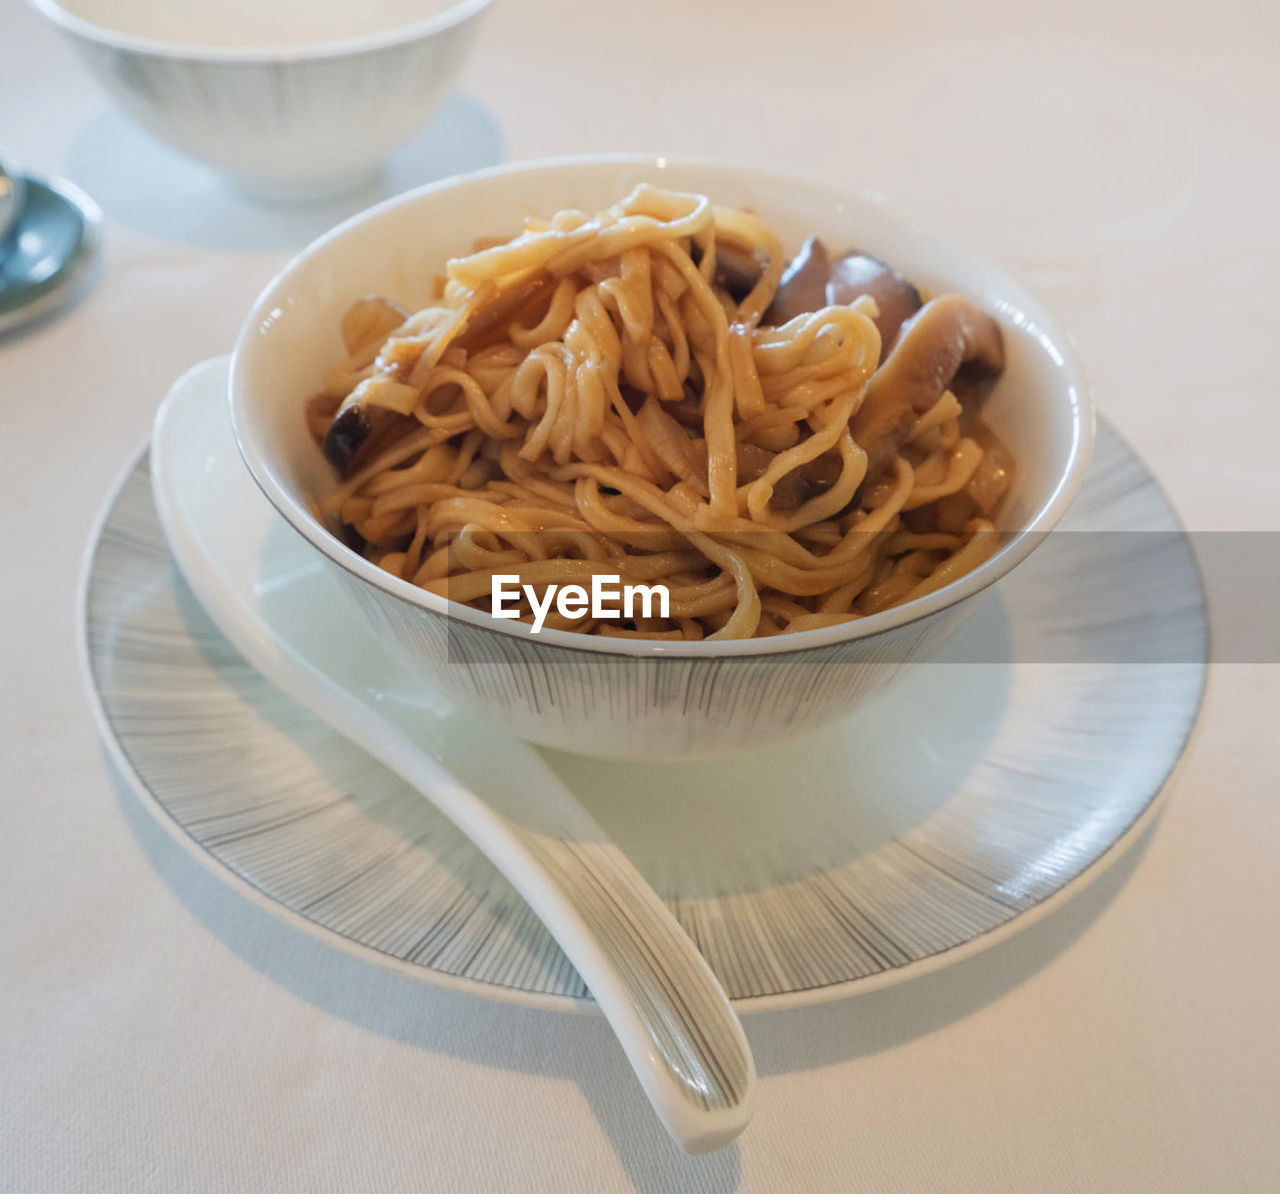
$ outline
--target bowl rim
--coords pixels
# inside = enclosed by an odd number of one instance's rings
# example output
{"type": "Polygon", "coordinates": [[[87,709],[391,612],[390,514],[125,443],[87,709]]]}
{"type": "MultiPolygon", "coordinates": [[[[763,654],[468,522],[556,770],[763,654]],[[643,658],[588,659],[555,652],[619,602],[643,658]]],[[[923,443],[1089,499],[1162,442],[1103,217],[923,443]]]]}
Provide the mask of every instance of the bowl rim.
{"type": "Polygon", "coordinates": [[[884,634],[952,608],[994,584],[1025,559],[1060,520],[1081,488],[1091,457],[1095,430],[1095,408],[1089,384],[1070,338],[1040,305],[1002,270],[978,254],[949,244],[905,217],[880,193],[850,188],[794,172],[761,169],[724,160],[632,153],[563,156],[509,163],[435,181],[380,202],[335,226],[290,259],[261,291],[242,324],[232,355],[228,397],[233,434],[243,461],[261,491],[283,519],[336,566],[390,598],[433,615],[463,622],[483,631],[589,655],[652,658],[719,658],[806,653],[884,634]],[[719,641],[678,641],[591,636],[547,628],[535,634],[526,622],[493,619],[491,615],[433,594],[386,572],[345,545],[273,477],[267,457],[246,432],[241,407],[249,387],[247,350],[264,318],[277,303],[275,295],[295,271],[332,242],[391,211],[454,188],[495,178],[622,165],[729,172],[782,185],[797,185],[829,192],[832,198],[886,211],[902,234],[980,266],[1018,300],[998,302],[999,315],[1032,336],[1065,372],[1071,415],[1071,439],[1066,464],[1028,525],[1012,532],[992,556],[970,572],[926,596],[849,623],[770,637],[719,641]]]}
{"type": "Polygon", "coordinates": [[[137,54],[210,63],[275,64],[330,59],[379,50],[428,37],[460,24],[482,12],[493,0],[454,0],[443,10],[428,17],[402,23],[383,30],[347,37],[307,43],[268,43],[239,46],[180,42],[131,34],[97,23],[70,11],[58,0],[26,0],[32,8],[68,33],[104,46],[137,54]]]}

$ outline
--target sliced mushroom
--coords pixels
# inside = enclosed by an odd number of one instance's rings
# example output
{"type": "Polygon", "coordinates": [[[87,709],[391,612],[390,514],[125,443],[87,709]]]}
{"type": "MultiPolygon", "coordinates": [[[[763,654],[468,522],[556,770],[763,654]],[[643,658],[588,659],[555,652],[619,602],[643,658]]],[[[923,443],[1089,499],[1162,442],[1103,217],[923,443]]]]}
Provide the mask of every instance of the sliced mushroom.
{"type": "Polygon", "coordinates": [[[784,273],[773,301],[765,316],[765,322],[777,326],[799,315],[830,305],[847,305],[866,294],[874,298],[879,312],[875,321],[881,336],[881,360],[886,359],[903,323],[921,308],[921,296],[913,284],[882,261],[867,254],[854,251],[832,260],[820,239],[810,236],[784,273]]]}
{"type": "Polygon", "coordinates": [[[353,474],[379,452],[415,426],[421,425],[411,416],[406,416],[389,409],[370,405],[352,404],[341,409],[330,426],[323,445],[324,455],[344,478],[353,474]]]}
{"type": "Polygon", "coordinates": [[[739,442],[736,447],[737,469],[737,477],[739,485],[753,482],[763,475],[777,454],[752,443],[739,442]]]}
{"type": "Polygon", "coordinates": [[[493,339],[495,334],[514,318],[541,301],[549,300],[559,281],[547,271],[539,271],[528,278],[497,293],[492,299],[473,310],[463,326],[452,338],[451,344],[473,351],[485,346],[493,339]]]}
{"type": "MultiPolygon", "coordinates": [[[[829,451],[793,470],[777,481],[769,503],[771,509],[782,512],[793,510],[830,489],[840,478],[844,463],[838,451],[829,451]]],[[[778,454],[752,443],[740,443],[737,448],[738,484],[747,484],[761,477],[778,454]]]]}
{"type": "Polygon", "coordinates": [[[398,380],[390,373],[377,373],[360,382],[342,402],[326,434],[323,447],[326,458],[345,476],[355,471],[376,451],[388,445],[417,422],[411,416],[418,399],[418,390],[398,380]]]}
{"type": "Polygon", "coordinates": [[[902,329],[895,347],[868,383],[863,401],[850,424],[854,438],[868,453],[868,477],[873,477],[894,458],[915,424],[916,418],[936,403],[963,366],[966,372],[989,375],[1001,373],[1005,363],[1000,329],[993,319],[960,295],[944,295],[925,305],[902,329]]]}
{"type": "Polygon", "coordinates": [[[664,404],[665,408],[669,414],[686,428],[696,431],[702,431],[704,424],[703,402],[699,396],[690,396],[686,393],[685,397],[677,401],[664,404]]]}
{"type": "MultiPolygon", "coordinates": [[[[387,447],[417,423],[409,414],[417,392],[408,395],[406,381],[421,354],[421,345],[407,339],[390,341],[380,359],[385,372],[365,380],[346,397],[329,428],[323,444],[324,455],[344,477],[351,475],[377,452],[387,447]]],[[[558,281],[543,270],[516,284],[496,293],[471,311],[449,339],[449,346],[475,351],[489,344],[511,320],[550,297],[558,281]]],[[[362,311],[350,329],[354,333],[365,318],[377,318],[379,300],[363,300],[350,311],[362,311]]]]}
{"type": "Polygon", "coordinates": [[[809,237],[784,272],[772,302],[764,317],[765,324],[777,326],[785,323],[799,315],[817,311],[828,304],[827,287],[831,269],[830,257],[822,241],[815,237],[809,237]]]}
{"type": "Polygon", "coordinates": [[[832,265],[826,288],[827,302],[831,304],[849,304],[866,294],[876,301],[878,312],[875,322],[881,336],[880,361],[886,360],[895,343],[903,324],[922,308],[921,294],[912,283],[881,260],[866,254],[853,252],[837,259],[832,265]]]}

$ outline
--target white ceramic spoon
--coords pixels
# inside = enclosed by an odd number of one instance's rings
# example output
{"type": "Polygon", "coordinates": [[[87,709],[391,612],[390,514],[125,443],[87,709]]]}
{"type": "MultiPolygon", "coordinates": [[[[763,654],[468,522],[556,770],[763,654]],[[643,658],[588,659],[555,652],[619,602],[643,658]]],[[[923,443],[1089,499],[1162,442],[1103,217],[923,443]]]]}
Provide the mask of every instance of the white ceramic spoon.
{"type": "Polygon", "coordinates": [[[532,747],[457,709],[404,669],[347,608],[317,552],[283,525],[251,481],[234,444],[226,404],[228,360],[223,358],[196,366],[175,383],[156,416],[150,470],[160,518],[179,569],[214,622],[251,664],[284,691],[418,789],[480,848],[529,903],[578,970],[615,1032],[659,1118],[675,1140],[689,1152],[706,1152],[726,1144],[740,1133],[752,1113],[756,1071],[740,1025],[712,971],[653,890],[532,747]],[[332,593],[333,601],[315,601],[316,591],[332,593]]]}

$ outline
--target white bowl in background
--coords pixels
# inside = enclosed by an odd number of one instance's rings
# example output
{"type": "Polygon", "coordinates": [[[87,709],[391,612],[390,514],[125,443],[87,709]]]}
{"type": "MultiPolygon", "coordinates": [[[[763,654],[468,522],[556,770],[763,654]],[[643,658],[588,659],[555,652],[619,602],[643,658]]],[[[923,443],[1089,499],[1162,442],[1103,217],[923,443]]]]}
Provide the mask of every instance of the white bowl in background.
{"type": "Polygon", "coordinates": [[[368,181],[384,160],[428,121],[453,86],[488,0],[282,0],[215,0],[202,4],[176,4],[169,0],[29,0],[32,5],[67,34],[95,76],[135,119],[169,145],[224,172],[238,188],[260,197],[281,200],[320,198],[351,190],[368,181]]]}
{"type": "Polygon", "coordinates": [[[392,199],[342,224],[291,261],[262,293],[242,326],[233,361],[230,398],[236,436],[246,464],[274,507],[326,558],[363,615],[435,688],[538,743],[603,756],[665,759],[758,746],[826,723],[882,690],[905,665],[926,658],[972,610],[975,596],[1019,563],[1063,514],[1082,482],[1093,441],[1093,408],[1072,344],[1037,303],[995,268],[908,225],[879,198],[759,170],[627,156],[522,164],[441,182],[392,199]],[[571,207],[597,211],[645,180],[758,210],[793,252],[810,232],[841,248],[854,246],[883,258],[930,293],[952,290],[970,297],[998,319],[1005,337],[1007,368],[984,407],[986,418],[1018,458],[1018,474],[1002,521],[1014,533],[991,559],[964,577],[923,599],[844,625],[767,638],[728,642],[660,642],[541,631],[456,604],[395,578],[344,545],[312,514],[312,501],[337,483],[305,424],[302,403],[322,386],[327,368],[344,357],[338,322],[350,302],[373,292],[413,308],[431,302],[431,283],[448,257],[466,253],[476,237],[515,233],[525,216],[571,207]]]}

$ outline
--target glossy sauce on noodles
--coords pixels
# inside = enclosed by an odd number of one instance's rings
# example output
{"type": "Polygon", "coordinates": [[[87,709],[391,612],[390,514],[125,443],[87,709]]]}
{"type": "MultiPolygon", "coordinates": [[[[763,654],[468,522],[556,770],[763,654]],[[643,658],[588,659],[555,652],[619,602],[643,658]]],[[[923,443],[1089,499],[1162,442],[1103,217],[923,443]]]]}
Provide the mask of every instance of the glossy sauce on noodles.
{"type": "Polygon", "coordinates": [[[941,295],[927,301],[888,265],[860,252],[835,258],[812,238],[789,265],[776,235],[752,212],[714,205],[708,197],[641,186],[603,213],[563,212],[448,264],[437,302],[411,313],[380,297],[356,302],[341,323],[347,356],[306,408],[310,425],[340,477],[321,509],[356,547],[390,573],[453,600],[488,609],[493,575],[516,575],[532,586],[583,584],[599,573],[670,589],[670,617],[620,621],[547,619],[552,628],[659,639],[739,638],[801,631],[855,619],[925,595],[963,575],[989,556],[997,543],[994,520],[1011,483],[1013,459],[980,418],[982,395],[1004,367],[1003,344],[996,322],[960,295],[941,295]]]}

